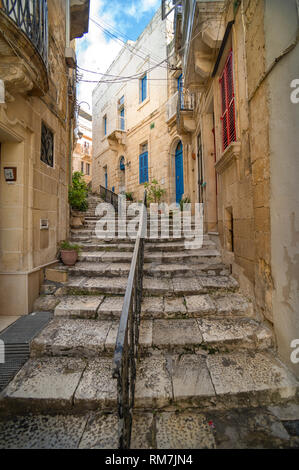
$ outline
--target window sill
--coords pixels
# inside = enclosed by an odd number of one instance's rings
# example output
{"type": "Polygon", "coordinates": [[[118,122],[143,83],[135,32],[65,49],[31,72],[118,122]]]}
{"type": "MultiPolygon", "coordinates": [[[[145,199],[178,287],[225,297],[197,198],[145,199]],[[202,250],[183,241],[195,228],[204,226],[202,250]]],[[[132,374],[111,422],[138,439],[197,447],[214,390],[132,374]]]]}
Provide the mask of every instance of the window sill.
{"type": "Polygon", "coordinates": [[[218,174],[222,174],[233,162],[236,162],[238,167],[239,165],[239,160],[241,148],[241,143],[237,141],[238,142],[232,142],[225,150],[222,154],[220,158],[215,164],[215,169],[218,174]]]}
{"type": "Polygon", "coordinates": [[[148,96],[145,100],[140,103],[139,104],[137,108],[137,112],[138,111],[150,101],[150,99],[148,96]]]}

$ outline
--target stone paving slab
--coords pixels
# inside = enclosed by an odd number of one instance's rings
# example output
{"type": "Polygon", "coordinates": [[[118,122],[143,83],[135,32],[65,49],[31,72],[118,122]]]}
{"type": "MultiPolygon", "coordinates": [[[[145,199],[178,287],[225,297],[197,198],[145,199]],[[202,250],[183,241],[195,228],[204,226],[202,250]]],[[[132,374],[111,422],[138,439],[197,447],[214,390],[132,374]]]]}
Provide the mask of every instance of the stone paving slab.
{"type": "Polygon", "coordinates": [[[171,314],[174,314],[185,315],[187,311],[184,301],[183,297],[181,297],[169,298],[165,297],[164,302],[164,312],[167,316],[171,316],[171,314]]]}
{"type": "Polygon", "coordinates": [[[105,321],[101,321],[76,319],[54,318],[47,326],[31,343],[31,356],[34,357],[43,355],[50,356],[92,357],[97,356],[104,351],[106,339],[112,324],[111,320],[105,321]]]}
{"type": "Polygon", "coordinates": [[[80,293],[84,292],[89,293],[93,293],[106,294],[104,293],[117,294],[124,293],[126,288],[127,282],[127,278],[119,278],[115,277],[112,283],[111,278],[100,277],[96,278],[82,278],[81,282],[77,283],[76,276],[73,276],[70,280],[68,284],[68,289],[74,292],[74,291],[80,293]]]}
{"type": "Polygon", "coordinates": [[[87,319],[96,318],[98,308],[103,300],[104,296],[67,296],[62,298],[60,302],[56,307],[54,313],[55,316],[63,316],[71,318],[85,318],[87,319]]]}
{"type": "Polygon", "coordinates": [[[208,295],[203,294],[201,295],[185,296],[186,306],[187,306],[187,310],[189,313],[193,313],[199,315],[211,314],[216,312],[216,307],[214,302],[212,298],[208,295]]]}
{"type": "Polygon", "coordinates": [[[44,294],[46,295],[40,295],[35,301],[33,307],[34,311],[46,311],[50,312],[54,311],[56,306],[59,304],[60,300],[58,297],[52,294],[48,295],[44,294]]]}
{"type": "Polygon", "coordinates": [[[234,409],[227,411],[209,411],[204,413],[213,433],[217,449],[286,449],[290,448],[299,449],[299,433],[294,437],[288,431],[284,422],[279,419],[267,409],[263,407],[249,409],[234,409]]]}
{"type": "Polygon", "coordinates": [[[49,408],[55,410],[69,408],[72,406],[72,399],[86,365],[82,359],[57,357],[52,358],[30,359],[24,366],[1,394],[4,399],[0,402],[0,406],[7,410],[11,408],[16,409],[21,409],[23,412],[33,410],[49,410],[49,408]]]}
{"type": "Polygon", "coordinates": [[[141,314],[143,318],[152,317],[154,318],[157,315],[163,315],[163,297],[143,297],[141,308],[141,314]]]}
{"type": "Polygon", "coordinates": [[[215,397],[215,391],[210,376],[206,363],[206,358],[203,356],[192,354],[185,354],[180,356],[178,355],[172,357],[171,372],[173,386],[174,398],[176,402],[184,402],[191,405],[207,397],[211,398],[215,397]]]}
{"type": "Polygon", "coordinates": [[[236,352],[238,353],[210,355],[207,358],[207,364],[215,389],[217,395],[230,395],[242,393],[267,392],[275,392],[282,398],[292,398],[296,393],[296,388],[299,384],[287,369],[269,354],[248,352],[236,352]]]}
{"type": "Polygon", "coordinates": [[[226,319],[222,320],[208,319],[196,319],[202,334],[203,340],[206,343],[221,347],[223,344],[226,348],[230,344],[234,345],[238,344],[238,347],[243,346],[255,348],[257,340],[257,336],[256,335],[260,325],[252,320],[240,319],[226,319]]]}
{"type": "Polygon", "coordinates": [[[176,295],[180,295],[197,294],[201,293],[203,291],[202,286],[199,280],[194,278],[179,278],[175,279],[171,280],[173,290],[176,295]]]}
{"type": "Polygon", "coordinates": [[[157,415],[156,422],[156,437],[157,449],[215,449],[215,439],[206,419],[202,414],[186,412],[179,413],[171,412],[165,412],[157,415]]]}
{"type": "Polygon", "coordinates": [[[172,292],[172,287],[171,280],[165,279],[161,279],[143,277],[143,289],[145,294],[156,295],[164,294],[168,294],[172,292]]]}
{"type": "Polygon", "coordinates": [[[95,359],[89,362],[83,374],[77,389],[76,390],[74,400],[74,407],[81,409],[112,409],[116,410],[117,390],[117,380],[112,378],[112,359],[100,358],[102,359],[95,359]]]}
{"type": "Polygon", "coordinates": [[[135,408],[142,408],[147,407],[151,408],[156,406],[161,407],[168,404],[172,399],[172,387],[169,373],[167,370],[166,358],[161,355],[157,356],[143,357],[137,367],[135,394],[135,408]]]}
{"type": "Polygon", "coordinates": [[[173,347],[177,348],[178,346],[184,347],[199,346],[202,342],[202,336],[195,319],[172,319],[160,320],[156,319],[153,323],[153,346],[160,348],[173,347]]]}
{"type": "Polygon", "coordinates": [[[217,289],[215,290],[221,289],[230,290],[234,291],[234,290],[238,289],[239,286],[237,281],[231,276],[200,276],[200,282],[203,289],[212,289],[210,290],[217,289]]]}
{"type": "Polygon", "coordinates": [[[240,294],[235,293],[231,293],[228,295],[219,295],[213,299],[216,305],[217,311],[219,314],[226,315],[242,315],[250,317],[253,317],[254,315],[252,303],[248,301],[245,297],[240,294]]]}
{"type": "Polygon", "coordinates": [[[149,412],[134,412],[132,421],[131,442],[130,449],[155,449],[155,439],[154,418],[153,413],[149,412]]]}
{"type": "Polygon", "coordinates": [[[104,301],[103,301],[98,309],[97,313],[99,319],[104,318],[119,318],[121,314],[122,309],[124,300],[124,296],[107,296],[109,297],[105,297],[104,301]]]}
{"type": "Polygon", "coordinates": [[[17,416],[8,420],[0,420],[0,449],[77,449],[87,421],[87,416],[59,415],[28,415],[26,416],[17,416]]]}
{"type": "Polygon", "coordinates": [[[79,448],[82,449],[118,449],[118,418],[117,413],[99,413],[92,414],[89,418],[80,443],[79,448]]]}

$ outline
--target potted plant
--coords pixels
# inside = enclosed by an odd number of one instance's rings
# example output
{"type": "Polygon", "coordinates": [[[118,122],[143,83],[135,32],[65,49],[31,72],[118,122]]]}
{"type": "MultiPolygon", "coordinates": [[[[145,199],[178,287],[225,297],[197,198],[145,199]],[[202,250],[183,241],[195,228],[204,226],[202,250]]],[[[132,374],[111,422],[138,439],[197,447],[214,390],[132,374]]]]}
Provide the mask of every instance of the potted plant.
{"type": "Polygon", "coordinates": [[[125,195],[127,201],[133,201],[133,193],[131,192],[126,192],[125,195]]]}
{"type": "Polygon", "coordinates": [[[60,244],[60,257],[63,263],[64,264],[68,266],[72,266],[76,263],[80,249],[79,245],[75,244],[72,244],[68,241],[62,241],[60,244]]]}

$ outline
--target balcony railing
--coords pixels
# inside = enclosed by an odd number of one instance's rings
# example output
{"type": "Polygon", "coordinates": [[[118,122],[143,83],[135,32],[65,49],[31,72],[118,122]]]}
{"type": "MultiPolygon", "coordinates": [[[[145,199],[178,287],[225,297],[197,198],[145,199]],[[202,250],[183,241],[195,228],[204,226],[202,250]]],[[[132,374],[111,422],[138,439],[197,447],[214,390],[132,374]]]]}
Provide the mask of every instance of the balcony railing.
{"type": "Polygon", "coordinates": [[[182,88],[179,93],[179,97],[178,108],[181,111],[193,111],[195,106],[195,95],[188,90],[184,88],[182,88]]]}
{"type": "Polygon", "coordinates": [[[11,20],[22,30],[38,51],[44,62],[47,66],[48,58],[48,15],[47,0],[2,0],[0,3],[0,10],[2,4],[2,9],[11,20]]]}
{"type": "Polygon", "coordinates": [[[126,130],[126,122],[125,117],[121,116],[117,116],[116,118],[109,120],[107,118],[107,129],[106,136],[108,137],[114,133],[114,132],[121,131],[125,132],[126,130]]]}
{"type": "Polygon", "coordinates": [[[176,115],[178,103],[178,92],[176,92],[168,101],[166,104],[166,120],[167,122],[171,120],[170,119],[176,115]]]}

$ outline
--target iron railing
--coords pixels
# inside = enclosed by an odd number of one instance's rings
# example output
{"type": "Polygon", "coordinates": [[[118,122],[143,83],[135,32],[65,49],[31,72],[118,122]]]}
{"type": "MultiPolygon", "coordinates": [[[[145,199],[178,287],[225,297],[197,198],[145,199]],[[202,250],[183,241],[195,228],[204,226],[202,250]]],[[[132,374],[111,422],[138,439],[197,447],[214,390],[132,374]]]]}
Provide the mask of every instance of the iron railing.
{"type": "Polygon", "coordinates": [[[33,44],[42,58],[46,66],[48,62],[48,15],[47,0],[2,0],[0,3],[0,10],[2,8],[6,14],[25,34],[33,44]]]}
{"type": "Polygon", "coordinates": [[[128,280],[119,326],[115,349],[113,364],[113,378],[117,380],[117,393],[119,424],[119,448],[129,448],[130,444],[132,420],[132,414],[134,403],[134,398],[137,362],[138,358],[138,346],[140,317],[142,296],[143,278],[144,242],[144,234],[147,224],[146,211],[147,195],[145,190],[138,232],[136,239],[128,280]]]}
{"type": "Polygon", "coordinates": [[[118,211],[119,196],[115,193],[107,188],[103,187],[105,186],[100,185],[100,195],[105,201],[106,202],[112,204],[115,210],[118,211]]]}
{"type": "Polygon", "coordinates": [[[175,116],[177,111],[178,97],[178,90],[177,92],[173,94],[171,98],[167,101],[166,106],[166,122],[168,122],[171,118],[175,116]]]}
{"type": "Polygon", "coordinates": [[[195,106],[195,94],[191,92],[187,89],[185,88],[181,88],[179,92],[179,96],[178,105],[179,111],[193,111],[195,106]]]}

